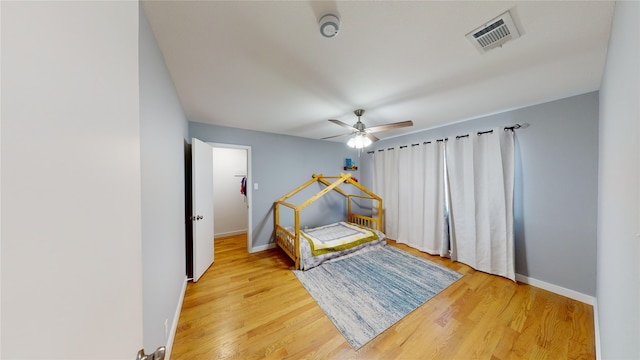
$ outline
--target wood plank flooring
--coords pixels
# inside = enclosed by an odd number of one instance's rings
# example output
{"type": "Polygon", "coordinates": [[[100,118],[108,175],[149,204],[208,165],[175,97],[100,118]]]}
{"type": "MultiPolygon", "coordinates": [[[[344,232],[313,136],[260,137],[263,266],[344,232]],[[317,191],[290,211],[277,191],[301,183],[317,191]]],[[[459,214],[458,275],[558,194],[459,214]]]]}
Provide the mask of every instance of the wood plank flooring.
{"type": "Polygon", "coordinates": [[[188,359],[485,359],[595,359],[593,312],[592,306],[557,295],[544,290],[473,270],[465,265],[429,255],[390,241],[391,245],[463,273],[464,277],[414,311],[359,350],[355,352],[289,269],[293,263],[279,248],[253,254],[247,254],[245,235],[215,239],[216,261],[199,282],[188,284],[171,356],[171,360],[188,359]]]}

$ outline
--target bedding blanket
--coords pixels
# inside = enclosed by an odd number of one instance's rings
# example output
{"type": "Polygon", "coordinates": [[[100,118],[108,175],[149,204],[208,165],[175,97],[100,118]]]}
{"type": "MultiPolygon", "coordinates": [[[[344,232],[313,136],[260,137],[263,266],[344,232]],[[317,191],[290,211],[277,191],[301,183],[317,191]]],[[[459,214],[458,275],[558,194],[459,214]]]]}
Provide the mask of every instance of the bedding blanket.
{"type": "Polygon", "coordinates": [[[301,234],[309,243],[312,256],[316,256],[332,252],[345,250],[378,239],[378,237],[373,231],[356,225],[343,222],[336,223],[302,231],[301,234]]]}
{"type": "Polygon", "coordinates": [[[301,258],[300,265],[302,270],[307,270],[319,265],[324,262],[343,257],[358,252],[371,250],[382,246],[386,244],[386,237],[382,232],[366,228],[355,224],[344,222],[340,222],[311,229],[307,229],[301,232],[300,251],[301,258]]]}

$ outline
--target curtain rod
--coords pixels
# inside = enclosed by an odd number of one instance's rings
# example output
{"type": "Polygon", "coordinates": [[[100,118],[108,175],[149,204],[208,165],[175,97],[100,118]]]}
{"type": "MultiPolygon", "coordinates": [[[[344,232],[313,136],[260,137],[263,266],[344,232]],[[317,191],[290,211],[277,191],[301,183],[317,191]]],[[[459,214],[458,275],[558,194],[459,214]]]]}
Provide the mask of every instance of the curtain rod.
{"type": "MultiPolygon", "coordinates": [[[[519,124],[517,123],[511,126],[504,127],[504,131],[514,131],[521,128],[526,128],[530,125],[527,123],[519,124]]],[[[492,130],[482,131],[477,132],[478,136],[489,133],[493,133],[493,128],[492,130]]],[[[460,135],[456,136],[456,139],[464,138],[469,137],[469,133],[464,135],[460,135]]],[[[437,139],[436,142],[448,141],[448,137],[443,139],[437,139]]],[[[401,149],[409,146],[407,145],[402,145],[398,147],[401,149]]],[[[376,151],[368,151],[367,154],[374,154],[376,151]]],[[[422,144],[428,144],[432,143],[432,141],[426,141],[422,144]]],[[[414,143],[410,146],[416,146],[420,145],[420,143],[414,143]]],[[[384,151],[384,149],[380,149],[377,151],[384,151]]],[[[393,150],[393,147],[386,150],[393,150]]]]}

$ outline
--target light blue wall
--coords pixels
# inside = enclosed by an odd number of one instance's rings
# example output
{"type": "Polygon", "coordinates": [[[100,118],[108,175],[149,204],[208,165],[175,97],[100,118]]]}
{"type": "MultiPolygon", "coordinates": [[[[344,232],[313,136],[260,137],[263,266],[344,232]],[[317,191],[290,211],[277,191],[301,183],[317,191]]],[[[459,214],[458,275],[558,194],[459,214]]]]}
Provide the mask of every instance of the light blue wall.
{"type": "MultiPolygon", "coordinates": [[[[343,172],[345,158],[349,157],[358,162],[357,152],[347,148],[344,143],[340,143],[253,131],[194,122],[189,122],[189,136],[208,142],[250,146],[252,154],[252,166],[250,170],[251,186],[258,183],[258,190],[251,189],[253,246],[265,245],[273,241],[274,220],[272,211],[274,202],[310,179],[312,174],[337,175],[343,172]]],[[[341,220],[343,219],[345,202],[338,195],[321,199],[305,210],[301,216],[301,223],[308,226],[321,225],[341,220]]],[[[315,185],[308,188],[310,190],[291,199],[291,203],[299,204],[323,187],[315,185]]],[[[357,172],[353,172],[353,176],[358,176],[357,172]]],[[[286,216],[286,212],[283,216],[283,223],[286,216]]]]}
{"type": "Polygon", "coordinates": [[[172,325],[184,284],[186,280],[185,270],[184,153],[184,141],[187,137],[187,122],[175,89],[145,14],[141,6],[139,25],[140,154],[141,158],[142,225],[143,295],[143,333],[145,352],[150,353],[158,347],[168,344],[165,334],[165,321],[172,325]]]}
{"type": "Polygon", "coordinates": [[[640,3],[636,1],[617,1],[615,9],[603,81],[600,93],[600,154],[597,265],[597,311],[601,344],[601,359],[640,359],[640,238],[640,127],[640,3]]]}
{"type": "MultiPolygon", "coordinates": [[[[466,134],[470,132],[486,130],[499,126],[528,123],[530,128],[516,130],[516,171],[514,203],[516,255],[516,273],[591,296],[595,296],[597,195],[598,159],[598,94],[594,92],[564,99],[476,119],[375,143],[371,150],[466,134]]],[[[371,186],[371,158],[370,154],[362,168],[363,185],[371,186]]]]}

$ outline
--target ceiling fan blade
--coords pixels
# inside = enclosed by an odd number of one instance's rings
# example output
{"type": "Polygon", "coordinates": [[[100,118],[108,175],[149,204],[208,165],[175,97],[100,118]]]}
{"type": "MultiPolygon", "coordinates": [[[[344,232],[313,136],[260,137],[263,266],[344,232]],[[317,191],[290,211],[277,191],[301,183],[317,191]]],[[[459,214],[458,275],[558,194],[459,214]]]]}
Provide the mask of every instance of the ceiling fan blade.
{"type": "Polygon", "coordinates": [[[410,120],[406,121],[399,122],[383,125],[365,128],[367,132],[376,132],[393,129],[398,128],[413,126],[413,122],[410,120]]]}
{"type": "Polygon", "coordinates": [[[339,134],[341,135],[337,135],[320,138],[322,139],[320,140],[324,140],[334,138],[345,136],[351,135],[349,134],[339,134]]]}
{"type": "Polygon", "coordinates": [[[374,135],[370,133],[366,133],[366,136],[373,142],[377,142],[375,141],[381,140],[375,136],[374,135]]]}
{"type": "Polygon", "coordinates": [[[357,131],[357,129],[356,129],[352,126],[338,120],[333,119],[329,119],[329,121],[338,125],[344,127],[353,131],[357,131]]]}

